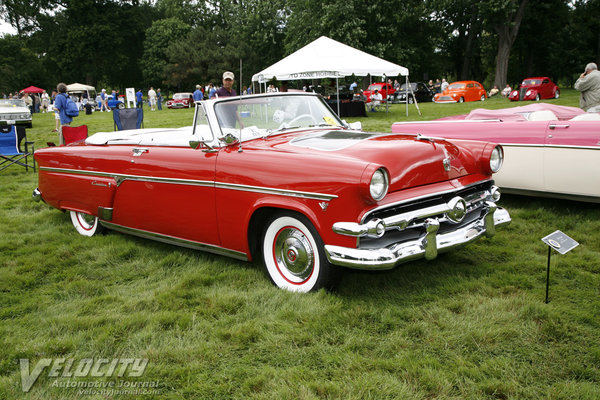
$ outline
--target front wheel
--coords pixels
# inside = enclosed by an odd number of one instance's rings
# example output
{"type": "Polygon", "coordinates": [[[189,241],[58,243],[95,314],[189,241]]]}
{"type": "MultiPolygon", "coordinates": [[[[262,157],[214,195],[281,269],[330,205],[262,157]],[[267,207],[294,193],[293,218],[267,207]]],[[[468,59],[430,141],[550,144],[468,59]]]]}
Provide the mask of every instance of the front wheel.
{"type": "Polygon", "coordinates": [[[83,213],[82,212],[70,211],[71,220],[75,228],[79,234],[90,237],[97,233],[101,233],[103,227],[99,224],[98,217],[83,213]]]}
{"type": "Polygon", "coordinates": [[[465,101],[464,98],[465,97],[460,97],[459,102],[459,103],[463,103],[465,101]]]}
{"type": "Polygon", "coordinates": [[[560,97],[560,93],[559,90],[556,90],[555,95],[554,93],[554,98],[557,99],[560,97]]]}
{"type": "Polygon", "coordinates": [[[339,277],[339,271],[327,261],[324,251],[324,245],[314,226],[304,216],[285,213],[278,213],[268,223],[263,238],[263,261],[269,275],[274,284],[280,288],[297,292],[309,292],[324,288],[332,287],[337,281],[339,277]]]}
{"type": "Polygon", "coordinates": [[[482,95],[480,99],[481,102],[482,100],[482,102],[486,100],[486,99],[485,95],[482,95]]]}
{"type": "Polygon", "coordinates": [[[536,94],[535,101],[539,101],[540,99],[540,95],[538,94],[536,94]]]}
{"type": "Polygon", "coordinates": [[[118,109],[125,109],[125,104],[123,103],[118,103],[118,109]]]}

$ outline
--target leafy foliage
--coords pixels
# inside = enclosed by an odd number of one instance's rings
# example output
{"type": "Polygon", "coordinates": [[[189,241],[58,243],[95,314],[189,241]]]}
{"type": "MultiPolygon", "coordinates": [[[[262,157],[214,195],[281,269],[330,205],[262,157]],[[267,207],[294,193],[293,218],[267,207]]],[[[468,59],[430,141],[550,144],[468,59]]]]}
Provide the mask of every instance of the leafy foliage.
{"type": "Polygon", "coordinates": [[[16,48],[10,35],[0,39],[0,48],[10,49],[10,56],[0,62],[0,67],[10,75],[1,85],[3,90],[35,84],[48,88],[60,81],[79,81],[100,87],[167,86],[187,91],[197,83],[219,83],[224,70],[233,70],[240,84],[248,84],[251,76],[285,56],[323,35],[409,68],[413,80],[425,80],[445,77],[449,79],[477,79],[489,86],[507,81],[514,84],[527,75],[546,75],[570,83],[586,62],[600,60],[600,24],[596,17],[600,11],[598,0],[380,0],[368,2],[357,0],[324,0],[319,2],[304,0],[48,0],[1,0],[0,16],[17,29],[21,49],[16,48]],[[240,82],[239,60],[243,60],[243,76],[240,82]]]}

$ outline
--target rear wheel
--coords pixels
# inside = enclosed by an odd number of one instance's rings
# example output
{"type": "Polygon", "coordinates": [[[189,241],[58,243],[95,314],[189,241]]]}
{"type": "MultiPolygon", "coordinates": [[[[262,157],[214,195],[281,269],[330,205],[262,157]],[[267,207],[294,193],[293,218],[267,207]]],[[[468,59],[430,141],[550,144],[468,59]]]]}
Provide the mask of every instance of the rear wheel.
{"type": "Polygon", "coordinates": [[[70,211],[71,220],[75,228],[79,234],[90,237],[97,233],[99,233],[102,231],[102,227],[99,223],[98,218],[94,216],[80,212],[70,211]]]}
{"type": "Polygon", "coordinates": [[[297,292],[306,292],[315,291],[321,288],[331,288],[339,278],[339,270],[327,261],[324,251],[324,245],[316,230],[308,219],[300,215],[282,212],[277,214],[269,220],[263,236],[263,261],[269,275],[274,284],[280,288],[297,292]]]}

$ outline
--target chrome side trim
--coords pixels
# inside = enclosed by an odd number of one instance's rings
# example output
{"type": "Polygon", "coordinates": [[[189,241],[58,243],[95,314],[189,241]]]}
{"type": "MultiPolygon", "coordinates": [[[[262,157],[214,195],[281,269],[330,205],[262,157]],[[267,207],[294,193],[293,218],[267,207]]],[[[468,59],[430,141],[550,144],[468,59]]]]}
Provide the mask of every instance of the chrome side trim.
{"type": "Polygon", "coordinates": [[[298,197],[311,199],[324,200],[330,200],[334,199],[338,197],[337,195],[333,195],[311,192],[306,192],[264,187],[241,185],[236,184],[224,183],[215,182],[215,187],[223,189],[227,189],[234,190],[255,192],[259,193],[281,195],[293,197],[298,197]]]}
{"type": "Polygon", "coordinates": [[[103,207],[98,207],[98,217],[99,219],[108,221],[112,220],[113,212],[113,208],[103,207]]]}
{"type": "Polygon", "coordinates": [[[538,144],[530,144],[508,143],[498,143],[505,147],[520,147],[543,148],[563,148],[572,149],[595,150],[600,150],[600,143],[597,147],[591,146],[586,146],[564,145],[538,144]]]}
{"type": "Polygon", "coordinates": [[[148,231],[127,227],[102,220],[99,220],[100,223],[107,228],[124,233],[158,241],[165,243],[193,249],[225,256],[244,261],[248,261],[248,257],[245,253],[208,244],[188,240],[167,235],[164,235],[148,231]]]}
{"type": "Polygon", "coordinates": [[[428,219],[425,224],[425,234],[420,238],[406,242],[397,243],[385,248],[371,249],[360,249],[329,245],[325,245],[326,256],[332,264],[350,268],[370,270],[381,270],[390,269],[401,263],[422,258],[429,260],[434,259],[438,253],[450,250],[459,247],[475,240],[484,235],[492,235],[496,227],[509,224],[511,220],[509,213],[505,209],[491,207],[483,218],[478,219],[457,230],[441,234],[437,234],[440,222],[435,219],[428,219]]]}
{"type": "Polygon", "coordinates": [[[40,167],[41,170],[53,172],[92,176],[107,177],[113,178],[116,182],[118,186],[126,180],[142,181],[147,182],[164,183],[210,187],[214,187],[222,189],[244,191],[285,196],[329,201],[338,197],[337,195],[333,195],[321,193],[297,191],[274,188],[244,185],[219,182],[195,180],[175,178],[167,178],[148,176],[132,175],[95,171],[91,171],[61,168],[47,167],[40,167]]]}

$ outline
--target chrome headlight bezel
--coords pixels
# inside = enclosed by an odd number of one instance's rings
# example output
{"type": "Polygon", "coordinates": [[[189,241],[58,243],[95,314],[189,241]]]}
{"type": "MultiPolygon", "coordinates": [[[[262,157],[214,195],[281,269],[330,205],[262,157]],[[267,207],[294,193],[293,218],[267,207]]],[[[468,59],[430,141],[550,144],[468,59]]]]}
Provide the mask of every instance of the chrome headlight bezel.
{"type": "Polygon", "coordinates": [[[490,156],[489,163],[490,170],[494,173],[498,172],[501,168],[503,163],[504,154],[503,156],[503,150],[501,146],[496,146],[492,151],[490,156]]]}
{"type": "Polygon", "coordinates": [[[369,192],[374,201],[378,201],[382,200],[386,195],[388,191],[389,187],[389,177],[387,171],[382,168],[378,168],[373,174],[370,181],[369,188],[369,192]]]}

